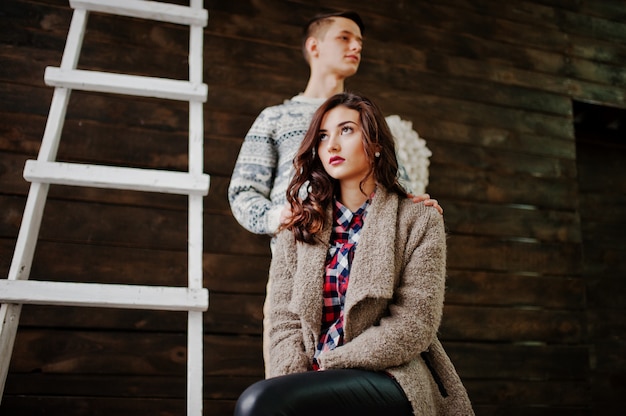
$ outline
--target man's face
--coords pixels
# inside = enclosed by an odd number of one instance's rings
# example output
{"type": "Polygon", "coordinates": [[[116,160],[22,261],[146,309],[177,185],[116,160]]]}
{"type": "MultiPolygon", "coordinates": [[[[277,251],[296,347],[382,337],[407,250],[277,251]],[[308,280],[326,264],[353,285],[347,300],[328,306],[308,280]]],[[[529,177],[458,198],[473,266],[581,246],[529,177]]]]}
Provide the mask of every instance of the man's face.
{"type": "Polygon", "coordinates": [[[361,60],[362,40],[361,32],[358,25],[353,21],[349,19],[341,17],[335,17],[323,35],[317,41],[317,64],[323,71],[336,72],[339,76],[346,77],[352,76],[357,72],[359,64],[361,60]]]}

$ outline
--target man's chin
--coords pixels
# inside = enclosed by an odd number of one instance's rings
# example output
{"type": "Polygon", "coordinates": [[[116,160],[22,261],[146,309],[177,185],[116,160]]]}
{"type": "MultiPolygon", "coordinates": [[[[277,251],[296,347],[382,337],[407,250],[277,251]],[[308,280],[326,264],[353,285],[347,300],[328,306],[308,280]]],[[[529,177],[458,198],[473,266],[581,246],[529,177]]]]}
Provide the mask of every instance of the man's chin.
{"type": "Polygon", "coordinates": [[[359,65],[348,68],[344,71],[343,70],[343,74],[346,78],[352,76],[356,74],[358,70],[359,65]]]}

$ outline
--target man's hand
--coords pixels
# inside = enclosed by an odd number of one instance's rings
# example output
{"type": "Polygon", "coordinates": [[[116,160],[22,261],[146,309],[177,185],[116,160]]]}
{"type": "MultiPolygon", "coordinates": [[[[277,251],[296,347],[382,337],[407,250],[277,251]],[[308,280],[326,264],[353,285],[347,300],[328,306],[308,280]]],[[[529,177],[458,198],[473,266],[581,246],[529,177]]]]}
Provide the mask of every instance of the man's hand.
{"type": "Polygon", "coordinates": [[[290,221],[292,216],[292,212],[289,204],[286,204],[283,208],[280,214],[280,223],[281,225],[285,224],[290,221]]]}
{"type": "Polygon", "coordinates": [[[424,202],[425,205],[434,207],[441,214],[443,214],[443,208],[439,205],[437,200],[433,199],[431,199],[429,194],[425,194],[417,195],[408,194],[408,197],[411,198],[414,203],[424,202]]]}

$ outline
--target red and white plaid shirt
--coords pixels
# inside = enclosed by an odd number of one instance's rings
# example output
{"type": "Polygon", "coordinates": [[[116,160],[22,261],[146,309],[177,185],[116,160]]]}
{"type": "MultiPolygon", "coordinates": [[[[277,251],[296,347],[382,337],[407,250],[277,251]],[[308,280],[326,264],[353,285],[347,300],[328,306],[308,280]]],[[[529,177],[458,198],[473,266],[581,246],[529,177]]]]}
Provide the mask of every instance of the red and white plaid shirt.
{"type": "Polygon", "coordinates": [[[323,290],[323,305],[322,324],[320,336],[313,361],[313,368],[318,371],[317,357],[324,351],[331,350],[343,344],[344,340],[344,311],[345,297],[348,289],[350,269],[366,213],[374,194],[373,192],[367,201],[354,213],[338,201],[334,199],[333,222],[333,228],[330,239],[330,246],[326,260],[323,290]]]}

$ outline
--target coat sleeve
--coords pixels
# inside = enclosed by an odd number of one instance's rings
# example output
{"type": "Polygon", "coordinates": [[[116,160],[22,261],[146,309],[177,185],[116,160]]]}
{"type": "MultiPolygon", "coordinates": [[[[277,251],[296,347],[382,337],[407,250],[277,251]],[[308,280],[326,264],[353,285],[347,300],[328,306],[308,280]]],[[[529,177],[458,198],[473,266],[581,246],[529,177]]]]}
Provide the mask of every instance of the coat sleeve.
{"type": "Polygon", "coordinates": [[[296,268],[296,244],[290,231],[281,231],[278,236],[270,268],[271,289],[269,294],[270,310],[270,329],[269,333],[270,347],[269,355],[270,365],[270,377],[307,371],[309,367],[310,361],[305,352],[302,327],[300,316],[293,310],[292,303],[294,275],[296,268]]]}
{"type": "MultiPolygon", "coordinates": [[[[414,359],[423,351],[427,350],[434,340],[442,317],[446,267],[446,255],[445,232],[442,217],[433,209],[426,209],[416,221],[409,233],[406,246],[397,252],[405,256],[404,269],[393,297],[388,306],[388,314],[342,346],[322,354],[318,360],[323,368],[361,368],[373,370],[381,370],[405,364],[414,359]]],[[[364,311],[368,309],[366,303],[362,305],[364,311]]]]}

